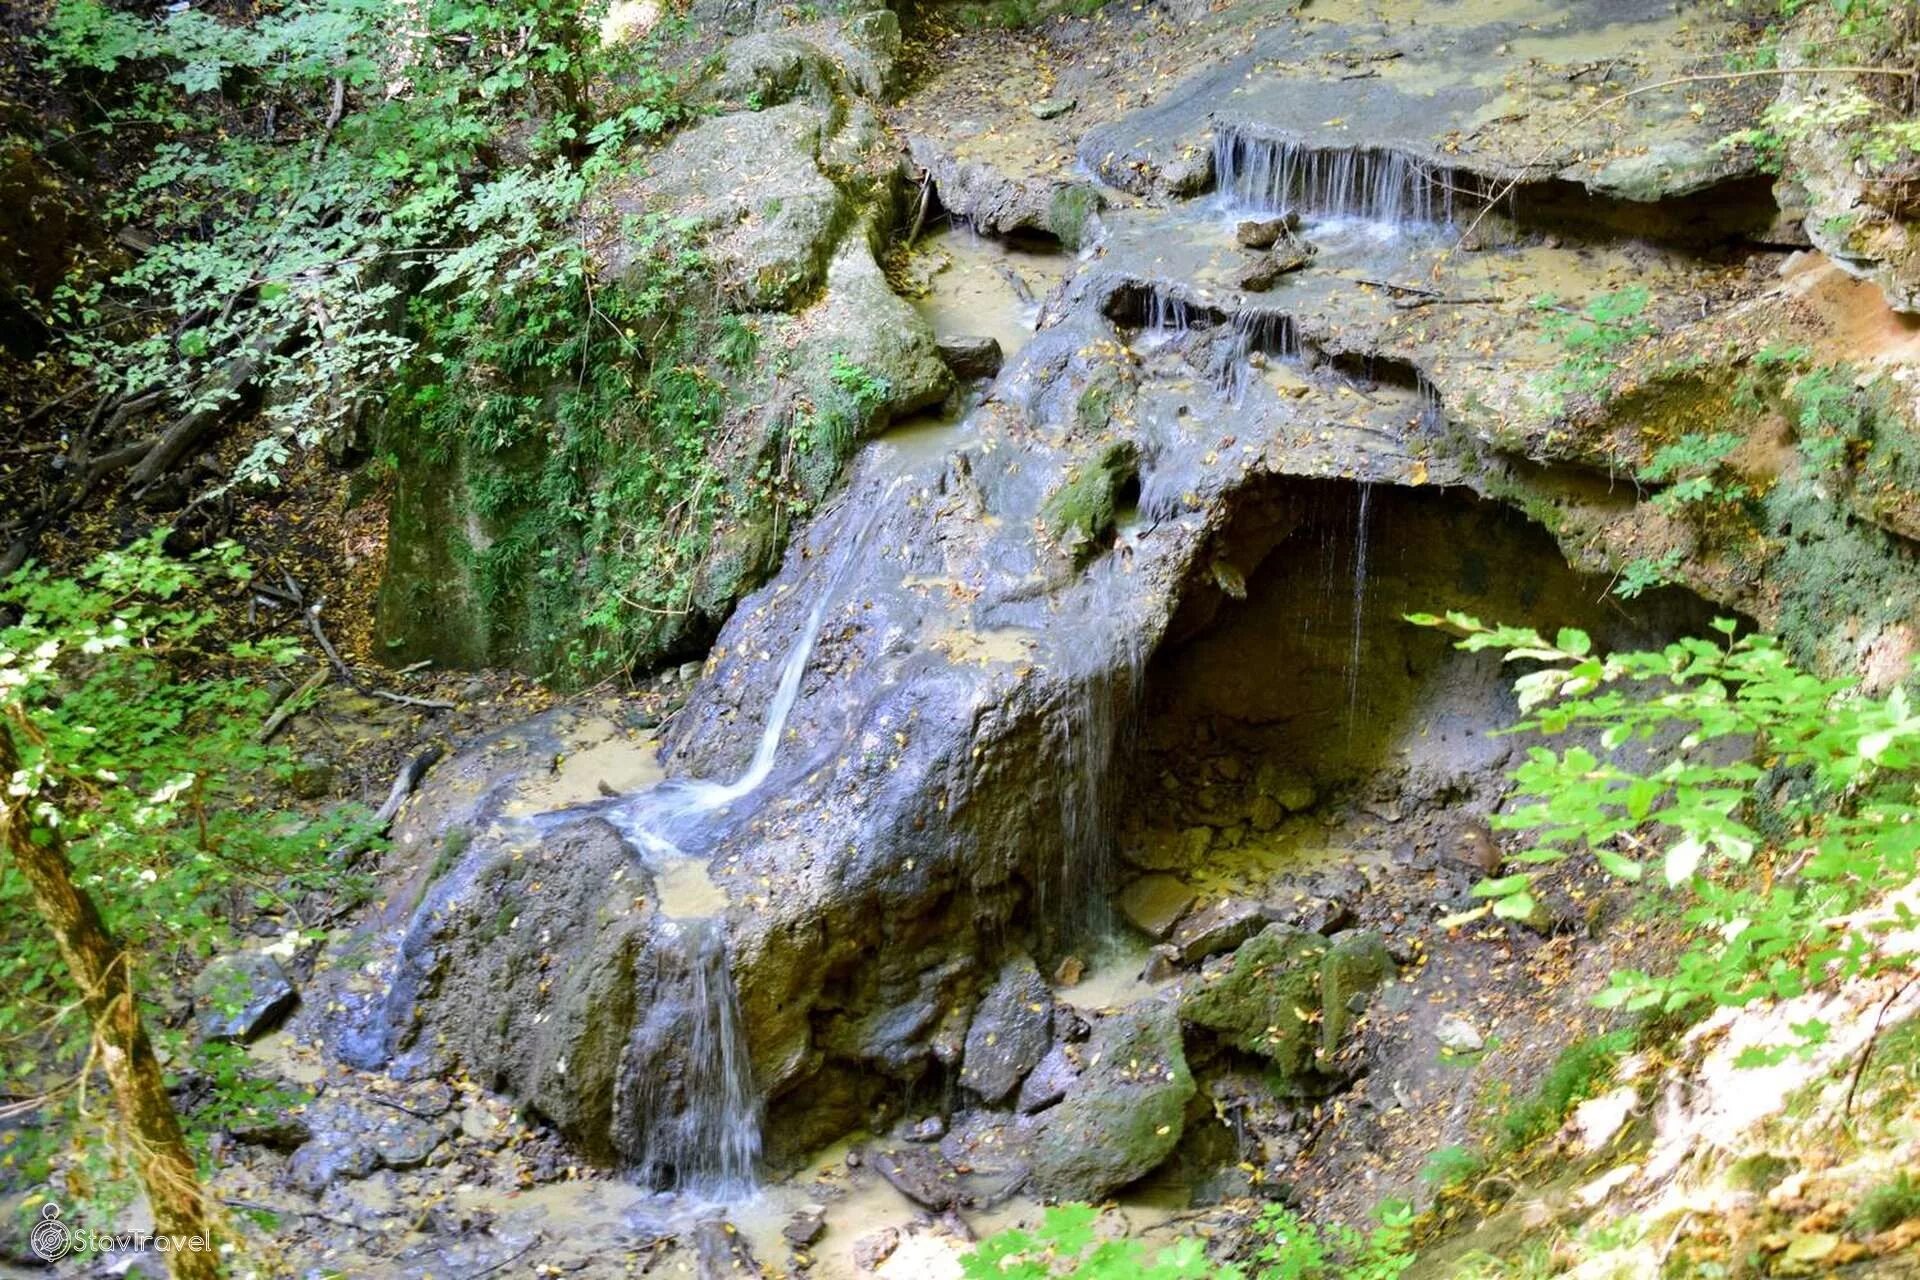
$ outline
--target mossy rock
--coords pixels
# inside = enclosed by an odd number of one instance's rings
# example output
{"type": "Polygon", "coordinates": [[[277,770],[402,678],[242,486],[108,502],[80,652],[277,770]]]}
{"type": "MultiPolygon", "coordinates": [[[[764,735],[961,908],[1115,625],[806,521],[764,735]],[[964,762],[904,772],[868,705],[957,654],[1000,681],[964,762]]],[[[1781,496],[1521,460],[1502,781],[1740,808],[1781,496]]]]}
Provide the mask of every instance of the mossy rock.
{"type": "Polygon", "coordinates": [[[1070,471],[1064,483],[1050,495],[1043,506],[1042,520],[1049,537],[1078,561],[1089,557],[1100,541],[1114,526],[1120,490],[1138,475],[1138,451],[1130,441],[1111,441],[1070,471]]]}
{"type": "Polygon", "coordinates": [[[1077,251],[1090,242],[1096,230],[1101,198],[1091,187],[1075,184],[1066,184],[1055,189],[1048,206],[1045,228],[1059,239],[1066,248],[1077,251]]]}
{"type": "Polygon", "coordinates": [[[1394,962],[1382,937],[1370,931],[1349,931],[1336,936],[1321,965],[1322,1022],[1321,1027],[1321,1053],[1324,1061],[1331,1061],[1347,1031],[1364,1006],[1366,999],[1395,973],[1394,962]]]}
{"type": "Polygon", "coordinates": [[[1053,1199],[1096,1200],[1141,1178],[1170,1156],[1182,1137],[1187,1106],[1196,1089],[1184,1054],[1178,1016],[1170,1003],[1143,1003],[1099,1020],[1083,1056],[1089,1065],[1060,1104],[1043,1115],[1030,1154],[1033,1186],[1040,1194],[1053,1199]]]}
{"type": "Polygon", "coordinates": [[[1330,952],[1325,938],[1275,923],[1246,942],[1222,964],[1211,966],[1184,992],[1179,1011],[1184,1022],[1213,1032],[1233,1048],[1269,1059],[1287,1087],[1299,1086],[1304,1093],[1314,1072],[1320,1040],[1314,1017],[1321,1008],[1321,969],[1330,952]]]}

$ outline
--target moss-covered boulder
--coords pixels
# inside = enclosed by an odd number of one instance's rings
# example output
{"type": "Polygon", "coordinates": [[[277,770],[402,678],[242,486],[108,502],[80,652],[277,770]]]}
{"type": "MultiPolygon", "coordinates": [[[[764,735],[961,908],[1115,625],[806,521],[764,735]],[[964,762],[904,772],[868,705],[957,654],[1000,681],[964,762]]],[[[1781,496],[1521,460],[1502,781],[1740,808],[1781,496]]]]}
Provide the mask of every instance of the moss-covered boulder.
{"type": "Polygon", "coordinates": [[[785,33],[748,36],[725,50],[704,97],[722,111],[676,134],[654,156],[609,179],[589,200],[583,226],[595,260],[593,298],[518,299],[477,325],[469,315],[422,322],[435,362],[457,343],[459,376],[447,380],[436,366],[388,407],[378,447],[398,463],[375,638],[385,658],[456,666],[508,665],[567,684],[686,657],[708,640],[739,599],[775,567],[794,512],[819,503],[859,444],[894,418],[940,402],[953,383],[926,322],[890,288],[875,253],[895,216],[901,164],[872,105],[857,95],[878,73],[865,62],[856,74],[836,60],[837,45],[785,33]],[[562,328],[587,344],[560,367],[546,357],[562,328]],[[590,308],[602,325],[554,320],[590,308]]]}
{"type": "MultiPolygon", "coordinates": [[[[1086,559],[1096,550],[1101,537],[1113,528],[1121,490],[1137,476],[1139,462],[1137,448],[1130,441],[1114,440],[1101,445],[1088,459],[1071,468],[1062,484],[1048,497],[1041,515],[1048,534],[1061,548],[1077,560],[1086,559]]],[[[1100,411],[1105,414],[1104,399],[1100,411]]],[[[1082,396],[1083,406],[1089,397],[1082,396]]]]}
{"type": "Polygon", "coordinates": [[[1155,1000],[1105,1017],[1096,1026],[1083,1058],[1087,1065],[1060,1104],[1042,1116],[1031,1151],[1032,1186],[1048,1198],[1095,1200],[1146,1175],[1170,1155],[1182,1136],[1187,1105],[1196,1091],[1182,1045],[1178,1014],[1171,1004],[1155,1000]]]}
{"type": "Polygon", "coordinates": [[[1336,935],[1321,965],[1321,1027],[1320,1048],[1322,1064],[1330,1063],[1341,1046],[1341,1042],[1373,992],[1394,975],[1395,965],[1383,938],[1370,931],[1351,930],[1336,935]]]}
{"type": "Polygon", "coordinates": [[[1184,993],[1179,1012],[1184,1022],[1216,1033],[1222,1041],[1239,1050],[1265,1057],[1288,1081],[1304,1081],[1314,1071],[1320,1040],[1317,1023],[1321,1005],[1321,966],[1330,949],[1325,938],[1276,923],[1256,935],[1223,961],[1208,967],[1184,993]]]}

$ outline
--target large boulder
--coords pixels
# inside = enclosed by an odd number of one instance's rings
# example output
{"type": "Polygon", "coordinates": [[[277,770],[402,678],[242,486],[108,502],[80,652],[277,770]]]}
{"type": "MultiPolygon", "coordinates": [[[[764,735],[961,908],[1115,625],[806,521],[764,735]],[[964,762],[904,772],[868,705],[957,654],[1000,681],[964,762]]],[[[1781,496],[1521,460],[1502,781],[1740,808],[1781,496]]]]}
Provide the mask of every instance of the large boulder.
{"type": "MultiPolygon", "coordinates": [[[[810,295],[822,281],[834,250],[855,219],[855,193],[844,189],[821,169],[821,150],[833,127],[831,113],[802,100],[767,108],[714,117],[682,133],[667,146],[646,176],[607,194],[611,212],[621,217],[668,209],[703,232],[722,287],[753,307],[785,308],[810,295]]],[[[606,265],[617,278],[628,260],[629,243],[615,238],[606,244],[606,265]]]]}
{"type": "Polygon", "coordinates": [[[1204,970],[1184,991],[1179,1014],[1187,1023],[1213,1032],[1234,1048],[1267,1058],[1290,1085],[1312,1076],[1319,1044],[1316,1023],[1320,1007],[1320,966],[1329,946],[1324,938],[1280,925],[1271,925],[1242,944],[1232,955],[1204,970]]]}
{"type": "Polygon", "coordinates": [[[976,1009],[966,1040],[960,1080],[989,1103],[1002,1102],[1040,1061],[1050,1045],[1052,1016],[1052,994],[1031,958],[1021,955],[1008,960],[976,1009]]]}
{"type": "Polygon", "coordinates": [[[1086,1067],[1068,1088],[1062,1101],[1039,1118],[1030,1153],[1034,1189],[1049,1198],[1096,1200],[1139,1179],[1163,1162],[1179,1143],[1195,1087],[1182,1047],[1179,1016],[1171,1003],[1153,1000],[1105,1017],[1096,1024],[1085,1054],[1086,1067]]]}

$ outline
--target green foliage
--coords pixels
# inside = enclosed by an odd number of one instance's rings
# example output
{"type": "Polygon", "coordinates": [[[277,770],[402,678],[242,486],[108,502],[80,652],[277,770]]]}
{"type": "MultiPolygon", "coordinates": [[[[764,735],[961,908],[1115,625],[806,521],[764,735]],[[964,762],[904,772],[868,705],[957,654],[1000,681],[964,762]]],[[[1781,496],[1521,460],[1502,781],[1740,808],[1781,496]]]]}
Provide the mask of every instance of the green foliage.
{"type": "Polygon", "coordinates": [[[1657,557],[1637,557],[1625,565],[1612,589],[1612,593],[1624,599],[1635,599],[1649,590],[1669,585],[1683,557],[1679,549],[1670,549],[1657,557]]]}
{"type": "Polygon", "coordinates": [[[1795,380],[1790,389],[1790,400],[1797,411],[1797,434],[1800,451],[1812,469],[1825,472],[1846,469],[1855,446],[1868,434],[1868,408],[1856,392],[1851,365],[1838,364],[1809,371],[1795,380]]]}
{"type": "MultiPolygon", "coordinates": [[[[1764,169],[1780,173],[1792,145],[1838,138],[1844,155],[1881,171],[1920,154],[1920,123],[1904,118],[1899,101],[1879,100],[1850,84],[1834,92],[1800,95],[1769,105],[1755,126],[1728,135],[1719,142],[1721,149],[1751,148],[1764,169]]],[[[1756,18],[1769,23],[1758,43],[1732,61],[1736,71],[1781,67],[1780,46],[1789,39],[1801,41],[1799,64],[1809,65],[1899,66],[1911,7],[1905,0],[1755,0],[1756,18]]]]}
{"type": "Polygon", "coordinates": [[[1413,1218],[1412,1207],[1398,1201],[1381,1205],[1375,1226],[1367,1231],[1343,1225],[1316,1227],[1280,1205],[1266,1205],[1250,1228],[1255,1244],[1249,1266],[1213,1264],[1199,1238],[1184,1238],[1150,1254],[1145,1244],[1122,1238],[1099,1238],[1099,1213],[1088,1205],[1070,1204],[1049,1208],[1034,1231],[1011,1229],[985,1239],[961,1261],[966,1280],[1396,1280],[1415,1260],[1410,1246],[1413,1218]]]}
{"type": "Polygon", "coordinates": [[[1436,1150],[1428,1155],[1420,1171],[1421,1180],[1438,1192],[1464,1187],[1477,1179],[1486,1167],[1486,1160],[1480,1153],[1462,1145],[1454,1144],[1436,1150]]]}
{"type": "MultiPolygon", "coordinates": [[[[1891,929],[1911,927],[1911,911],[1896,902],[1883,923],[1853,925],[1844,917],[1912,878],[1920,864],[1920,722],[1903,687],[1874,698],[1846,679],[1824,679],[1797,669],[1770,636],[1737,636],[1737,623],[1721,619],[1718,640],[1686,639],[1658,651],[1596,655],[1586,634],[1567,628],[1550,641],[1531,629],[1489,626],[1458,613],[1410,620],[1455,631],[1469,650],[1495,649],[1534,668],[1515,682],[1523,718],[1514,728],[1554,739],[1578,733],[1580,745],[1534,745],[1513,773],[1520,800],[1495,825],[1532,834],[1534,843],[1514,859],[1525,868],[1551,864],[1583,851],[1621,882],[1655,884],[1678,896],[1691,937],[1669,973],[1617,972],[1598,1004],[1664,1012],[1795,996],[1859,974],[1906,966],[1912,958],[1881,940],[1891,929]]],[[[1475,886],[1500,915],[1528,914],[1535,871],[1524,870],[1475,886]]],[[[1812,1022],[1795,1029],[1805,1039],[1816,1039],[1825,1028],[1812,1022]]]]}
{"type": "Polygon", "coordinates": [[[1534,1142],[1558,1130],[1575,1105],[1595,1095],[1610,1078],[1619,1060],[1634,1047],[1636,1035],[1628,1029],[1574,1041],[1563,1049],[1534,1093],[1511,1108],[1499,1121],[1499,1143],[1508,1152],[1523,1150],[1534,1142]]]}
{"type": "Polygon", "coordinates": [[[1688,433],[1656,450],[1649,462],[1638,471],[1639,480],[1666,486],[1652,498],[1655,505],[1672,510],[1694,507],[1707,509],[1737,506],[1750,495],[1747,486],[1732,476],[1724,462],[1743,442],[1743,437],[1734,432],[1688,433]]]}
{"type": "Polygon", "coordinates": [[[469,509],[489,535],[465,552],[484,616],[503,636],[532,636],[540,643],[556,678],[586,679],[630,660],[685,614],[719,524],[772,501],[769,486],[748,489],[728,479],[715,450],[726,407],[726,386],[702,362],[711,349],[728,361],[750,360],[757,337],[741,320],[712,312],[704,259],[679,224],[651,215],[626,227],[632,264],[620,284],[594,284],[583,250],[572,250],[547,290],[415,299],[412,321],[425,349],[408,367],[409,388],[381,428],[387,447],[443,464],[460,460],[469,509]]]}
{"type": "Polygon", "coordinates": [[[110,394],[179,412],[229,406],[247,382],[265,392],[264,431],[236,471],[236,480],[272,483],[294,448],[313,446],[353,421],[415,353],[416,342],[397,325],[409,297],[499,296],[564,287],[578,257],[565,249],[592,174],[615,161],[628,139],[656,134],[683,115],[674,81],[659,70],[649,46],[598,47],[592,10],[570,0],[424,0],[297,0],[238,22],[195,8],[136,18],[99,0],[57,0],[42,44],[49,67],[105,104],[98,130],[159,138],[109,216],[154,242],[127,268],[104,274],[89,264],[60,291],[47,319],[65,341],[64,355],[110,394]],[[617,97],[588,102],[589,78],[623,86],[617,97]],[[511,131],[518,140],[504,156],[498,142],[511,131]]]}
{"type": "Polygon", "coordinates": [[[1030,1232],[1011,1228],[984,1239],[961,1260],[965,1280],[1206,1280],[1244,1280],[1238,1268],[1215,1269],[1207,1258],[1204,1244],[1196,1238],[1186,1238],[1149,1256],[1145,1245],[1126,1239],[1095,1240],[1099,1211],[1084,1204],[1067,1204],[1046,1209],[1039,1226],[1030,1232]]]}
{"type": "Polygon", "coordinates": [[[1869,1190],[1850,1217],[1850,1225],[1862,1235],[1873,1235],[1888,1230],[1920,1215],[1920,1185],[1911,1172],[1903,1170],[1891,1179],[1869,1190]]]}
{"type": "Polygon", "coordinates": [[[1594,297],[1579,311],[1570,311],[1550,295],[1537,298],[1532,305],[1541,318],[1543,332],[1562,352],[1561,362],[1540,378],[1540,387],[1556,410],[1563,409],[1569,397],[1594,396],[1603,399],[1615,369],[1625,349],[1656,332],[1652,324],[1640,318],[1651,300],[1647,288],[1635,285],[1594,297]]]}
{"type": "MultiPolygon", "coordinates": [[[[297,655],[291,643],[220,640],[216,596],[252,576],[237,548],[227,544],[182,559],[165,553],[163,529],[68,576],[31,564],[0,585],[0,610],[17,611],[18,620],[0,632],[0,715],[10,720],[23,764],[9,785],[26,801],[36,840],[60,833],[76,875],[140,970],[188,965],[235,944],[235,914],[280,908],[306,890],[358,893],[365,887],[329,864],[327,850],[355,835],[364,815],[344,807],[322,821],[278,811],[262,794],[292,767],[287,751],[258,743],[258,728],[271,706],[270,676],[297,655]]],[[[25,881],[10,861],[0,865],[0,913],[10,924],[0,936],[0,1043],[8,1044],[1,1078],[11,1091],[34,1093],[81,1063],[89,1034],[49,934],[37,925],[25,881]]],[[[39,1154],[13,1152],[16,1163],[43,1162],[66,1132],[48,1122],[39,1154]]],[[[182,1062],[187,1054],[177,1032],[158,1038],[182,1062]]],[[[226,1073],[217,1049],[200,1054],[202,1068],[226,1073]]],[[[64,1093],[59,1104],[70,1117],[84,1094],[64,1093]]]]}

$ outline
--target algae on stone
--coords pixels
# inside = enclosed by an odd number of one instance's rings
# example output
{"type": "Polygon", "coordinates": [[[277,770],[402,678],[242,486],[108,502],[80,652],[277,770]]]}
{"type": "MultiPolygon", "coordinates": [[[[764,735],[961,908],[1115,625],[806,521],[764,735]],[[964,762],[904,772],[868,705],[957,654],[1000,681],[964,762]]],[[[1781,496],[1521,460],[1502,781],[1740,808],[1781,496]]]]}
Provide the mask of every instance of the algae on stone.
{"type": "Polygon", "coordinates": [[[1144,1176],[1171,1155],[1183,1134],[1187,1105],[1196,1090],[1184,1053],[1177,1014],[1171,1003],[1150,1000],[1100,1019],[1083,1055],[1087,1066],[1058,1105],[1042,1115],[1030,1155],[1034,1189],[1051,1198],[1096,1200],[1144,1176]]]}

